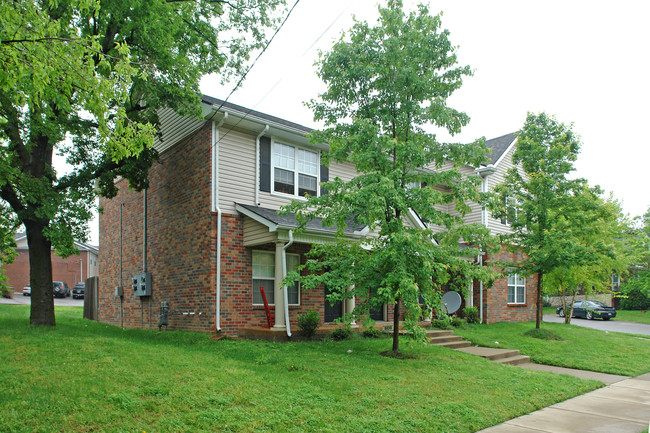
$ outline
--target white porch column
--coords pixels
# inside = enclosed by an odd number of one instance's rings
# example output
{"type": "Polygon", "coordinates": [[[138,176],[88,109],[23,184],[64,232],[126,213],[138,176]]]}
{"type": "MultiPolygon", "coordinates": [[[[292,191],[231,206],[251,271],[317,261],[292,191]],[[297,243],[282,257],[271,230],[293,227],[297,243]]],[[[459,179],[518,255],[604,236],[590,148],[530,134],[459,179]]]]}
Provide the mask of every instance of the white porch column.
{"type": "MultiPolygon", "coordinates": [[[[356,305],[356,301],[354,297],[345,300],[345,313],[350,314],[354,311],[356,305]]],[[[349,292],[353,291],[354,287],[354,285],[352,285],[347,288],[348,292],[349,292]]],[[[353,319],[351,323],[352,327],[356,327],[356,320],[353,319]]]]}
{"type": "Polygon", "coordinates": [[[275,309],[274,311],[275,317],[273,329],[286,329],[285,318],[284,293],[282,284],[283,276],[283,266],[282,259],[284,242],[276,242],[275,247],[275,267],[274,290],[274,297],[275,309]]]}
{"type": "Polygon", "coordinates": [[[468,306],[472,307],[474,306],[473,301],[474,290],[473,287],[474,286],[473,281],[470,281],[469,286],[468,294],[465,299],[465,305],[468,306]]]}

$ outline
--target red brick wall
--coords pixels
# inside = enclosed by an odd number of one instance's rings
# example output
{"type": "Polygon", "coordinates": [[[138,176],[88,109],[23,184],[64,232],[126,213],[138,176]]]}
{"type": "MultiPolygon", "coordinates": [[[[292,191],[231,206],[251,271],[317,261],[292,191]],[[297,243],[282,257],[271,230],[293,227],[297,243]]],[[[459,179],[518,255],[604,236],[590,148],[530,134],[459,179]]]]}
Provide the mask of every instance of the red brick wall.
{"type": "Polygon", "coordinates": [[[215,223],[210,211],[211,201],[210,144],[211,126],[208,122],[202,129],[161,155],[160,161],[151,168],[149,176],[148,205],[147,270],[152,273],[152,297],[135,297],[131,288],[131,276],[142,271],[143,225],[143,194],[128,190],[125,180],[119,182],[120,192],[113,200],[101,199],[100,206],[104,209],[99,219],[101,244],[99,290],[99,321],[120,325],[120,298],[114,295],[114,287],[120,284],[120,203],[123,207],[122,238],[122,257],[123,275],[121,283],[124,288],[123,307],[124,327],[157,328],[160,303],[164,300],[170,304],[169,329],[183,329],[204,332],[213,332],[215,328],[214,252],[211,241],[214,237],[215,223]]]}
{"type": "MultiPolygon", "coordinates": [[[[79,260],[83,260],[83,277],[84,281],[88,277],[87,272],[88,268],[87,263],[87,251],[82,251],[77,255],[73,255],[64,259],[52,253],[51,257],[52,263],[52,273],[53,281],[62,281],[66,283],[71,290],[74,285],[81,280],[81,272],[79,260]]],[[[16,293],[22,293],[22,288],[29,283],[29,255],[28,250],[17,250],[18,254],[13,263],[4,265],[3,268],[8,279],[7,285],[14,287],[16,293]]]]}
{"type": "MultiPolygon", "coordinates": [[[[484,323],[492,323],[506,321],[512,322],[529,321],[535,320],[536,307],[537,281],[537,275],[526,277],[525,284],[525,304],[508,304],[507,299],[507,277],[498,279],[494,282],[493,286],[488,288],[484,284],[483,295],[483,317],[484,323]]],[[[521,252],[514,253],[503,250],[493,255],[489,255],[485,257],[483,262],[485,266],[490,266],[491,262],[505,261],[514,263],[523,260],[525,256],[521,252]]],[[[480,288],[478,282],[474,283],[474,304],[480,310],[480,288]]]]}

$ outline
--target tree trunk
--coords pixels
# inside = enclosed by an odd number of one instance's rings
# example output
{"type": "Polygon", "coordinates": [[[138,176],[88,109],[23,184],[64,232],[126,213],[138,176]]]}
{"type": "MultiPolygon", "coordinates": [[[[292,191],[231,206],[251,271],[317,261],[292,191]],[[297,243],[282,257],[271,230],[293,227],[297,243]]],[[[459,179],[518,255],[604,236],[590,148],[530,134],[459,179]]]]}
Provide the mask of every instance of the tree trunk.
{"type": "Polygon", "coordinates": [[[47,225],[47,223],[32,221],[25,221],[26,231],[29,250],[31,298],[30,324],[36,326],[55,326],[52,275],[51,250],[51,242],[44,235],[44,229],[47,225]]]}
{"type": "Polygon", "coordinates": [[[536,307],[537,307],[536,318],[536,329],[539,329],[541,327],[543,310],[542,295],[542,282],[543,274],[538,272],[537,292],[536,307]]]}
{"type": "Polygon", "coordinates": [[[394,317],[393,326],[394,330],[393,337],[393,341],[392,352],[399,352],[399,320],[400,302],[400,298],[398,298],[395,303],[394,312],[394,317]]]}

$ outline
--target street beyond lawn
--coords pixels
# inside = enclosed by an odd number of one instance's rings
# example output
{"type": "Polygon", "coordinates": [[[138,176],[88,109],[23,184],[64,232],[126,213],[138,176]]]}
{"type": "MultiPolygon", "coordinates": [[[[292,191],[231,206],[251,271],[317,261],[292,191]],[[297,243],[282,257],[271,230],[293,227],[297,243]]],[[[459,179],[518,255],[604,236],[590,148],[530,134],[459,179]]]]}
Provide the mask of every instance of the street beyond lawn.
{"type": "MultiPolygon", "coordinates": [[[[288,343],[241,341],[211,341],[207,335],[184,332],[159,332],[152,330],[127,330],[81,319],[81,308],[57,308],[57,328],[31,328],[28,323],[28,306],[0,305],[0,360],[3,370],[0,380],[0,431],[23,432],[139,431],[172,432],[218,431],[229,432],[274,431],[280,432],[329,431],[365,432],[370,431],[417,432],[473,432],[597,388],[601,383],[497,364],[478,357],[436,346],[416,343],[404,337],[402,348],[418,358],[399,360],[378,355],[391,347],[391,339],[288,343]]],[[[591,352],[597,361],[601,354],[591,352]]]]}

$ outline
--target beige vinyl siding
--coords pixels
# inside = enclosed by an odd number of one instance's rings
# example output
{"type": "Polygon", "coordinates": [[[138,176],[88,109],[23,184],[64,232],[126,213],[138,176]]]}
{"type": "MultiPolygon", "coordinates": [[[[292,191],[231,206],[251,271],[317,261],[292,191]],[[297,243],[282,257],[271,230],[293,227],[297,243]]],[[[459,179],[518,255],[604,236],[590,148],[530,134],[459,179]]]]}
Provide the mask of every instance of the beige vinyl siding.
{"type": "Polygon", "coordinates": [[[337,177],[346,182],[351,180],[358,175],[357,174],[354,164],[347,162],[342,163],[332,162],[330,165],[329,175],[329,179],[332,180],[337,177]]]}
{"type": "MultiPolygon", "coordinates": [[[[465,203],[471,208],[470,212],[464,215],[463,220],[466,224],[475,223],[481,223],[481,212],[482,208],[478,203],[470,201],[465,201],[465,203]]],[[[457,168],[463,177],[477,176],[473,167],[466,166],[457,168]]],[[[460,212],[456,208],[455,203],[449,203],[447,211],[450,215],[460,216],[460,212]]],[[[476,187],[480,189],[480,184],[476,187]]]]}
{"type": "Polygon", "coordinates": [[[255,137],[247,133],[228,127],[222,127],[220,131],[219,154],[219,205],[223,213],[236,214],[235,203],[255,205],[255,172],[256,168],[255,157],[255,137]]]}
{"type": "Polygon", "coordinates": [[[163,108],[158,111],[158,115],[160,120],[161,130],[161,137],[155,137],[153,147],[160,153],[167,149],[203,126],[206,120],[198,119],[192,116],[181,116],[170,108],[163,108]]]}
{"type": "MultiPolygon", "coordinates": [[[[488,187],[489,191],[493,191],[496,186],[504,182],[507,171],[514,167],[512,160],[512,156],[516,147],[512,146],[503,157],[496,167],[496,172],[489,176],[489,183],[488,187]]],[[[509,226],[501,223],[501,220],[493,217],[491,213],[488,210],[488,228],[491,230],[492,234],[507,234],[511,232],[509,226]]],[[[523,175],[523,170],[519,168],[520,173],[523,175]]]]}
{"type": "Polygon", "coordinates": [[[269,228],[266,226],[248,217],[244,217],[244,246],[254,246],[269,243],[277,240],[277,234],[269,232],[269,228]]]}

